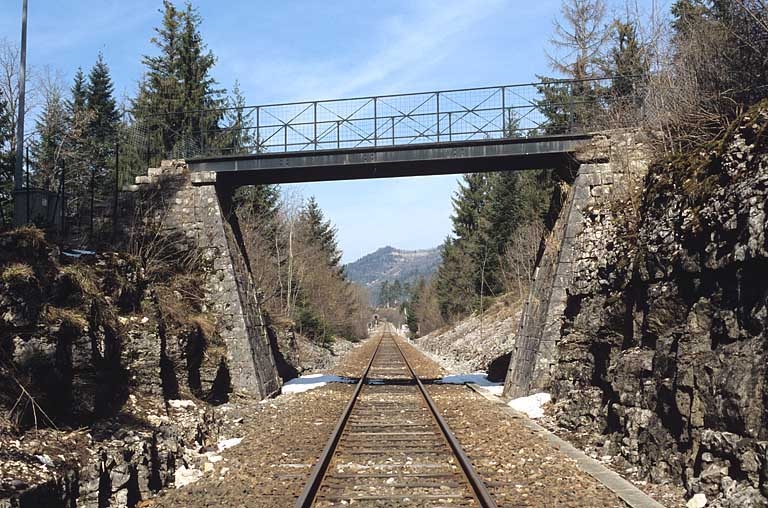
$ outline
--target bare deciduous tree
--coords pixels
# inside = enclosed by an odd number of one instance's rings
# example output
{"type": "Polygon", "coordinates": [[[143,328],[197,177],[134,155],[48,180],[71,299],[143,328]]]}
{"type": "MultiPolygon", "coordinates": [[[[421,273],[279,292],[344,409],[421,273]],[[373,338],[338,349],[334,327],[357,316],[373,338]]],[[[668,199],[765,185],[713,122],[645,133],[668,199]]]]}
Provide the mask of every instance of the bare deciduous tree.
{"type": "Polygon", "coordinates": [[[561,5],[561,19],[556,19],[554,23],[555,36],[549,42],[560,51],[558,55],[547,54],[551,66],[555,71],[573,79],[587,79],[600,77],[604,74],[605,49],[610,37],[610,32],[606,22],[606,7],[602,0],[569,0],[561,5]]]}
{"type": "Polygon", "coordinates": [[[539,222],[530,222],[521,226],[514,231],[505,248],[501,261],[501,269],[505,290],[515,295],[517,299],[522,300],[526,296],[533,281],[536,259],[540,243],[545,230],[544,226],[539,222]]]}

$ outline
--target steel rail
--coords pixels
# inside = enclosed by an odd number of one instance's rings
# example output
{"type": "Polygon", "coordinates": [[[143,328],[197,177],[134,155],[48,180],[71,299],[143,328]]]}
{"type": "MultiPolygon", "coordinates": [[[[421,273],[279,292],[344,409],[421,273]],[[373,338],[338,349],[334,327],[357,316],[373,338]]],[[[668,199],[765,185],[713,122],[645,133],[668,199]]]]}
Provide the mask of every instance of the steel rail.
{"type": "MultiPolygon", "coordinates": [[[[475,471],[470,460],[461,447],[458,441],[441,415],[412,366],[411,366],[397,341],[392,337],[393,342],[411,376],[415,382],[429,410],[443,437],[458,461],[463,473],[471,487],[473,495],[482,508],[497,508],[497,504],[492,498],[483,481],[475,471]]],[[[296,508],[310,508],[323,482],[347,423],[369,374],[375,358],[383,341],[385,333],[382,333],[375,349],[360,379],[350,400],[335,427],[317,463],[314,468],[306,485],[296,504],[296,508]]]]}
{"type": "Polygon", "coordinates": [[[364,384],[373,363],[374,359],[383,339],[383,333],[377,344],[376,348],[361,377],[350,400],[336,425],[317,462],[311,473],[308,481],[296,504],[296,508],[309,508],[313,502],[325,476],[327,470],[333,456],[334,452],[364,384]]]}
{"type": "Polygon", "coordinates": [[[474,469],[469,458],[462,449],[460,444],[446,422],[440,414],[434,402],[421,381],[410,364],[397,341],[393,340],[397,349],[402,357],[405,364],[408,368],[416,382],[434,418],[457,459],[463,471],[469,482],[478,501],[483,508],[497,508],[497,505],[481,478],[474,469]]]}

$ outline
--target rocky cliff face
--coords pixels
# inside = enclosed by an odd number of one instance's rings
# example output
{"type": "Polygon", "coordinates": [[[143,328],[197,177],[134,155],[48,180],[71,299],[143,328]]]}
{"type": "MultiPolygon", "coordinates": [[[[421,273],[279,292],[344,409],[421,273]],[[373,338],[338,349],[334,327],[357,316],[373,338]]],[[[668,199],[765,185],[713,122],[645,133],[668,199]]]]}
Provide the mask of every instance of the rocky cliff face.
{"type": "Polygon", "coordinates": [[[0,234],[0,413],[11,417],[0,422],[0,506],[30,507],[39,506],[133,506],[174,481],[179,466],[186,463],[189,452],[216,440],[220,419],[204,401],[224,402],[229,388],[225,351],[204,308],[206,302],[193,278],[165,267],[142,264],[133,256],[116,253],[61,255],[37,229],[23,229],[0,234]],[[180,399],[203,399],[193,404],[173,405],[180,399]]]}
{"type": "Polygon", "coordinates": [[[768,506],[768,235],[768,102],[750,111],[704,153],[670,160],[650,169],[639,209],[629,200],[587,210],[584,227],[576,241],[577,259],[568,298],[552,381],[558,424],[569,430],[592,433],[592,443],[604,455],[618,455],[638,466],[640,474],[657,481],[683,481],[690,495],[702,491],[714,506],[768,506]]]}

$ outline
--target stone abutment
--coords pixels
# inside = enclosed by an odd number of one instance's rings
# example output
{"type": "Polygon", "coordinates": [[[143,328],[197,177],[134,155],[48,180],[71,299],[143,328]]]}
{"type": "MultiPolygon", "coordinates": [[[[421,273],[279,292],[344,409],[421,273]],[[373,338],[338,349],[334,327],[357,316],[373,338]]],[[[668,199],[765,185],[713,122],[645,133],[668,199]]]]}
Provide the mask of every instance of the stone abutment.
{"type": "Polygon", "coordinates": [[[232,209],[232,189],[216,183],[215,173],[191,173],[183,160],[162,161],[160,168],[149,168],[147,176],[139,176],[129,190],[134,191],[135,221],[144,222],[137,227],[153,228],[166,240],[181,243],[181,251],[198,253],[204,266],[206,307],[217,318],[217,333],[226,345],[228,365],[233,390],[264,398],[278,391],[280,384],[263,317],[257,298],[257,290],[251,278],[250,264],[242,240],[242,236],[237,218],[232,209]]]}

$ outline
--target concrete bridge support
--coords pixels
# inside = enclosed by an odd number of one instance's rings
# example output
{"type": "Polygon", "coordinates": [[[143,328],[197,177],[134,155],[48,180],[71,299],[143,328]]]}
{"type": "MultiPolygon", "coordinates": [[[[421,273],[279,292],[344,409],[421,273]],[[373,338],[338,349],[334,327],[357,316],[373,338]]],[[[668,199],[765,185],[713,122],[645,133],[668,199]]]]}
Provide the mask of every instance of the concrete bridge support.
{"type": "Polygon", "coordinates": [[[536,269],[533,284],[526,302],[505,382],[504,396],[519,397],[548,389],[553,368],[557,361],[558,347],[562,327],[567,316],[567,300],[572,288],[574,269],[581,263],[595,263],[595,249],[589,249],[589,239],[580,238],[587,215],[598,211],[602,207],[615,206],[618,201],[628,200],[647,172],[647,164],[632,135],[627,133],[597,137],[576,155],[580,163],[575,179],[570,187],[556,223],[545,243],[545,249],[536,269]]]}
{"type": "Polygon", "coordinates": [[[199,250],[206,267],[205,288],[206,300],[210,311],[217,317],[217,331],[226,345],[229,371],[234,390],[263,398],[277,391],[281,386],[250,271],[250,264],[243,245],[239,224],[231,208],[232,189],[216,184],[215,174],[205,172],[191,173],[184,161],[162,161],[160,168],[149,168],[147,176],[139,176],[131,190],[138,191],[136,198],[137,208],[144,208],[143,220],[153,222],[163,235],[185,243],[185,248],[199,250]]]}

